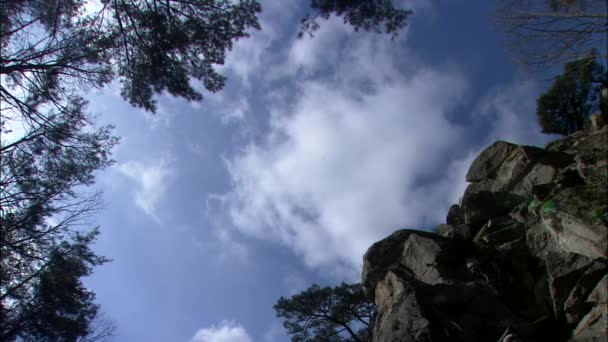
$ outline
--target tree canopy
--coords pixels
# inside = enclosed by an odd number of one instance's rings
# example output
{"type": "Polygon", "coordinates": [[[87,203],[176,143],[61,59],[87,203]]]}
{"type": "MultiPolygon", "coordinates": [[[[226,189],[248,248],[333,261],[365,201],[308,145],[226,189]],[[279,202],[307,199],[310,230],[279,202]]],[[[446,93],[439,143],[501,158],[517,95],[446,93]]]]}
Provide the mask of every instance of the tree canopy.
{"type": "Polygon", "coordinates": [[[306,290],[289,298],[281,297],[274,306],[277,316],[284,319],[284,326],[294,342],[321,342],[356,341],[361,342],[366,340],[375,310],[375,304],[367,299],[360,284],[347,284],[343,283],[339,286],[333,287],[321,287],[315,284],[306,290]]]}
{"type": "Polygon", "coordinates": [[[320,28],[316,18],[328,19],[332,14],[343,18],[344,22],[349,24],[354,27],[355,31],[362,29],[366,31],[374,31],[378,33],[382,32],[396,36],[400,30],[406,26],[408,16],[414,13],[410,10],[395,7],[391,0],[379,1],[357,0],[311,0],[311,8],[317,12],[313,15],[309,14],[304,17],[301,22],[302,26],[302,30],[299,34],[300,38],[305,33],[312,35],[314,31],[320,28]]]}
{"type": "Polygon", "coordinates": [[[601,98],[601,89],[608,87],[607,76],[603,66],[593,57],[586,57],[565,64],[563,73],[555,78],[550,88],[537,99],[537,113],[540,125],[543,133],[549,133],[567,135],[584,128],[585,119],[591,114],[601,110],[606,116],[606,99],[601,98]]]}
{"type": "Polygon", "coordinates": [[[20,292],[22,296],[29,297],[27,301],[21,300],[4,301],[2,307],[3,321],[0,336],[2,341],[76,341],[80,338],[85,338],[95,331],[92,323],[99,315],[99,306],[94,303],[95,295],[83,286],[80,278],[91,274],[92,268],[107,261],[91,252],[88,246],[98,232],[94,231],[86,235],[78,235],[73,242],[64,241],[52,251],[44,267],[38,268],[37,281],[31,286],[22,282],[14,285],[11,298],[15,299],[15,293],[20,292]]]}
{"type": "MultiPolygon", "coordinates": [[[[17,0],[2,2],[0,37],[2,45],[0,66],[4,75],[0,95],[7,108],[25,112],[35,111],[42,102],[65,108],[70,85],[101,87],[116,77],[120,80],[122,96],[135,106],[154,112],[156,105],[154,94],[163,92],[192,101],[200,101],[202,97],[200,90],[193,86],[189,80],[200,80],[207,91],[216,92],[223,88],[226,79],[214,67],[224,63],[227,51],[231,49],[235,41],[248,36],[248,29],[260,29],[257,16],[263,8],[257,0],[165,0],[101,0],[102,7],[90,13],[85,12],[85,0],[17,0]]],[[[311,7],[316,14],[307,16],[302,22],[304,30],[311,32],[319,26],[315,19],[319,17],[325,19],[332,15],[342,16],[346,22],[359,29],[380,31],[383,26],[385,32],[394,34],[404,27],[411,11],[395,8],[390,1],[373,1],[311,0],[311,7]]]]}

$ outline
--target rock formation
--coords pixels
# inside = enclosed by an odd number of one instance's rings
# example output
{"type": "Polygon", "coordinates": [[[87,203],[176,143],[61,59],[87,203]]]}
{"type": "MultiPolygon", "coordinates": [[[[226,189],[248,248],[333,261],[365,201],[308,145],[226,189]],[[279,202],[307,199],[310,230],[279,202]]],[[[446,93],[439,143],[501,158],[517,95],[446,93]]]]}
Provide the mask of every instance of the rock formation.
{"type": "Polygon", "coordinates": [[[466,176],[469,185],[459,203],[450,207],[445,223],[438,226],[434,233],[411,230],[400,230],[371,246],[365,255],[362,282],[367,294],[376,301],[378,310],[371,332],[373,342],[413,341],[607,341],[608,255],[608,126],[595,131],[578,132],[571,136],[551,143],[544,149],[498,141],[482,152],[472,164],[466,176]]]}

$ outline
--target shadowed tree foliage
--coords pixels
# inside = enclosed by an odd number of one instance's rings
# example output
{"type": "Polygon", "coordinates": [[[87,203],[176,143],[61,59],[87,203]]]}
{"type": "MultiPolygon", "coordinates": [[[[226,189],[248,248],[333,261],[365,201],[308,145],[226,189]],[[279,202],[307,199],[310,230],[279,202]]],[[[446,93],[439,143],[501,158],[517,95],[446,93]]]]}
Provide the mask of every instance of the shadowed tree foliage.
{"type": "Polygon", "coordinates": [[[73,242],[63,242],[53,250],[45,266],[39,269],[38,280],[29,289],[29,301],[15,301],[11,306],[19,307],[11,310],[6,310],[3,304],[3,320],[0,340],[5,341],[75,341],[92,333],[91,324],[98,315],[99,306],[94,303],[94,294],[83,286],[80,278],[91,274],[92,268],[107,261],[90,251],[89,246],[97,234],[96,230],[88,234],[76,236],[73,242]]]}
{"type": "Polygon", "coordinates": [[[96,229],[86,233],[90,226],[89,217],[98,207],[97,194],[87,195],[83,187],[92,184],[95,171],[110,166],[109,152],[116,142],[110,135],[109,128],[87,131],[90,127],[87,115],[79,108],[72,108],[69,116],[62,112],[48,116],[47,120],[35,125],[23,136],[10,141],[10,134],[3,135],[0,157],[0,272],[0,308],[2,319],[0,331],[0,341],[13,341],[18,337],[26,341],[43,341],[74,340],[63,336],[87,336],[88,330],[82,327],[90,323],[97,311],[93,296],[81,287],[79,278],[89,274],[92,267],[100,264],[106,260],[95,255],[88,249],[97,234],[96,229]]]}
{"type": "Polygon", "coordinates": [[[606,116],[606,100],[601,98],[601,90],[607,88],[607,75],[602,65],[592,56],[567,63],[562,74],[556,77],[550,88],[537,99],[537,114],[543,133],[549,133],[567,135],[584,128],[585,119],[591,114],[601,110],[606,116]]]}
{"type": "Polygon", "coordinates": [[[110,151],[117,142],[111,135],[111,127],[95,127],[93,117],[85,111],[86,101],[77,93],[85,86],[104,86],[111,78],[110,41],[95,28],[99,20],[89,16],[81,16],[83,1],[12,0],[1,2],[0,27],[1,42],[0,75],[0,263],[2,271],[0,275],[0,341],[72,341],[89,335],[89,324],[95,321],[97,310],[92,294],[81,287],[80,278],[90,273],[91,268],[106,260],[91,253],[89,247],[97,234],[88,221],[98,205],[98,196],[86,194],[86,187],[93,183],[95,172],[111,165],[110,151]]]}
{"type": "Polygon", "coordinates": [[[122,78],[123,87],[122,94],[131,104],[143,107],[147,110],[154,110],[156,104],[152,99],[154,94],[165,90],[172,95],[195,101],[202,100],[201,94],[190,85],[189,79],[193,78],[201,81],[206,89],[212,92],[222,90],[226,79],[214,69],[214,65],[223,64],[226,56],[226,51],[232,48],[233,41],[248,36],[247,28],[260,29],[257,16],[262,6],[255,0],[230,1],[226,0],[171,0],[167,1],[131,0],[106,0],[105,2],[115,20],[109,36],[115,44],[118,73],[122,78]]]}
{"type": "Polygon", "coordinates": [[[360,284],[347,284],[343,283],[339,286],[333,287],[321,287],[315,284],[306,290],[289,298],[281,297],[274,306],[277,316],[285,319],[284,326],[294,342],[322,342],[355,341],[359,342],[366,341],[375,310],[375,304],[367,299],[360,284]]]}
{"type": "Polygon", "coordinates": [[[326,20],[332,15],[343,17],[344,23],[348,23],[354,27],[355,31],[363,30],[368,31],[382,32],[396,36],[400,30],[404,28],[407,24],[406,20],[412,11],[395,7],[391,0],[369,1],[371,0],[311,0],[311,8],[316,11],[315,15],[307,15],[301,20],[302,29],[298,36],[301,37],[306,33],[312,36],[319,27],[317,20],[319,18],[326,20]]]}
{"type": "Polygon", "coordinates": [[[172,95],[191,100],[201,100],[202,96],[190,83],[190,78],[200,80],[207,90],[214,92],[223,88],[225,79],[214,69],[214,65],[223,64],[226,52],[238,38],[248,37],[247,28],[259,29],[257,15],[262,9],[256,0],[231,1],[227,0],[102,0],[100,9],[84,15],[84,0],[17,0],[3,2],[1,34],[2,42],[2,73],[8,82],[2,85],[2,98],[10,107],[26,110],[28,103],[9,93],[10,86],[41,95],[41,99],[65,96],[66,87],[77,81],[78,86],[102,86],[118,75],[122,85],[121,93],[131,104],[151,111],[155,110],[154,94],[166,91],[172,95]]]}

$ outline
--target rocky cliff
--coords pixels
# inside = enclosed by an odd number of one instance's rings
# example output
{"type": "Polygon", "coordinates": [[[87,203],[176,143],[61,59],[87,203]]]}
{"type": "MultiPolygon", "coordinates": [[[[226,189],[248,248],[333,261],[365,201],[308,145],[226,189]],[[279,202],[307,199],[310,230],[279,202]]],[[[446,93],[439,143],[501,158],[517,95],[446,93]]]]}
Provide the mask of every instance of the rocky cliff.
{"type": "Polygon", "coordinates": [[[608,126],[599,130],[582,132],[551,143],[544,149],[498,141],[482,152],[471,165],[466,177],[470,183],[459,203],[452,206],[447,214],[446,223],[438,226],[435,233],[407,230],[400,230],[371,246],[365,255],[362,282],[367,294],[375,300],[378,310],[371,333],[373,342],[413,341],[606,341],[608,324],[607,302],[608,166],[608,126]]]}

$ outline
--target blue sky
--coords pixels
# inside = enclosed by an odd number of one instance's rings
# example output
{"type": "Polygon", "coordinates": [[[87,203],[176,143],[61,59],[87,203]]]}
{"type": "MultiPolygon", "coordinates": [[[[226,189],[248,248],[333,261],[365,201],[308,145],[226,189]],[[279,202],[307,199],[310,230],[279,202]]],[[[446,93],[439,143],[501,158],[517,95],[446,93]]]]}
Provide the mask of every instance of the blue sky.
{"type": "Polygon", "coordinates": [[[97,217],[102,233],[94,249],[112,260],[87,280],[104,312],[118,324],[118,341],[266,342],[289,341],[271,307],[279,297],[295,294],[313,283],[328,284],[358,281],[364,251],[372,243],[399,228],[429,229],[444,221],[449,205],[456,202],[466,186],[464,176],[472,159],[485,146],[497,139],[541,146],[551,138],[540,135],[534,112],[535,100],[542,88],[512,64],[490,20],[494,4],[489,1],[404,1],[405,6],[415,10],[408,27],[396,40],[372,33],[356,33],[335,17],[324,23],[313,39],[296,39],[299,20],[306,12],[306,0],[263,1],[262,29],[236,44],[222,70],[228,78],[226,89],[196,104],[160,95],[158,113],[153,115],[128,106],[113,87],[89,95],[91,112],[100,113],[100,122],[114,124],[122,142],[114,151],[115,164],[99,174],[96,188],[104,192],[104,209],[97,217]]]}

